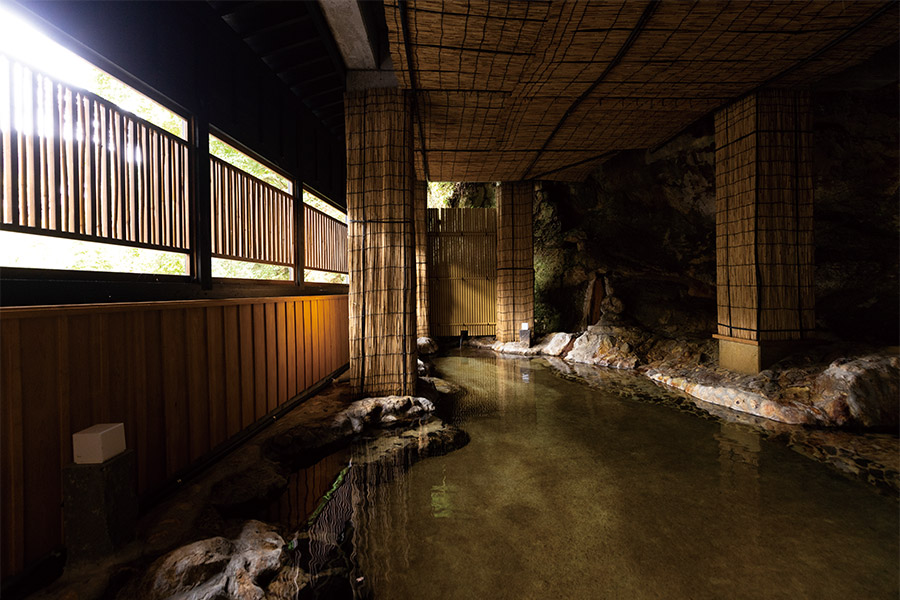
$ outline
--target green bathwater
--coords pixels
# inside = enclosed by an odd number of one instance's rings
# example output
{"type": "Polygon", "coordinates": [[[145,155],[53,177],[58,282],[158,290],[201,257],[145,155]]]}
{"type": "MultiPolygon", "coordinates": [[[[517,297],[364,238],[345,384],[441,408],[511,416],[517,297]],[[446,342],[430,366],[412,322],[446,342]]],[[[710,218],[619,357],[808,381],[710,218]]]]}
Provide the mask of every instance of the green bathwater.
{"type": "Polygon", "coordinates": [[[449,419],[471,434],[471,442],[460,450],[397,470],[390,481],[354,490],[353,533],[356,563],[369,593],[379,599],[668,598],[812,598],[866,599],[898,597],[898,502],[859,482],[849,480],[741,426],[702,419],[667,407],[636,401],[612,389],[603,392],[558,377],[538,360],[456,356],[436,360],[441,376],[466,387],[470,392],[450,409],[449,419]]]}

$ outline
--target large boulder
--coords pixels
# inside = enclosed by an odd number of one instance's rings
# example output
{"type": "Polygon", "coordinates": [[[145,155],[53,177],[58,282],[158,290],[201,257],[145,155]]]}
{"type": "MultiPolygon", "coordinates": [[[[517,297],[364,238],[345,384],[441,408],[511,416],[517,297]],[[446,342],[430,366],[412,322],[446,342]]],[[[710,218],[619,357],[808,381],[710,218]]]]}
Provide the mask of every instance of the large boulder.
{"type": "Polygon", "coordinates": [[[139,585],[139,590],[128,589],[120,598],[137,598],[141,600],[162,600],[166,599],[189,600],[262,600],[267,596],[263,586],[269,581],[277,579],[276,575],[282,567],[283,538],[270,526],[258,521],[251,520],[247,522],[238,538],[233,541],[220,537],[205,539],[179,548],[158,559],[150,568],[139,585]]]}
{"type": "Polygon", "coordinates": [[[215,598],[223,592],[226,584],[225,570],[232,558],[235,547],[231,541],[221,537],[216,537],[189,544],[173,551],[154,562],[140,584],[139,600],[163,600],[189,592],[192,598],[203,600],[215,598]]]}
{"type": "Polygon", "coordinates": [[[592,326],[574,342],[572,349],[564,358],[569,361],[600,366],[627,369],[633,369],[639,364],[640,360],[633,350],[632,344],[625,340],[626,335],[621,335],[617,328],[611,328],[592,326]]]}
{"type": "Polygon", "coordinates": [[[887,427],[896,428],[900,421],[900,357],[896,355],[875,354],[852,359],[842,359],[834,361],[816,379],[812,388],[815,407],[823,412],[827,421],[834,425],[860,425],[866,427],[887,427]]]}
{"type": "Polygon", "coordinates": [[[275,574],[281,567],[282,551],[284,539],[270,526],[258,521],[248,521],[235,543],[235,552],[225,571],[227,579],[227,593],[230,598],[249,600],[261,600],[266,596],[259,580],[263,574],[275,574]]]}
{"type": "Polygon", "coordinates": [[[355,402],[335,416],[333,428],[340,430],[357,433],[361,432],[365,426],[380,427],[394,426],[405,423],[409,423],[427,417],[435,408],[432,402],[426,398],[409,396],[368,397],[355,402]]]}
{"type": "Polygon", "coordinates": [[[429,337],[419,337],[417,340],[417,352],[421,355],[430,355],[436,353],[439,348],[435,340],[429,337]]]}

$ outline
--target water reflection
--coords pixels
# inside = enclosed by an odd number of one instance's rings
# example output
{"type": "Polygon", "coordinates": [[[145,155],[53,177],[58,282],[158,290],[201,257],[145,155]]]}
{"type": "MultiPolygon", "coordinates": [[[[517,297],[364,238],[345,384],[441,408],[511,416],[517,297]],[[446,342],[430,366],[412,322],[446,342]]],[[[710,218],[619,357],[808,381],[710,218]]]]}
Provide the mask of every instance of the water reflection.
{"type": "Polygon", "coordinates": [[[561,380],[529,359],[478,358],[463,355],[439,358],[438,367],[446,377],[470,390],[447,411],[472,437],[467,447],[408,467],[429,436],[425,428],[415,433],[409,450],[392,453],[372,444],[355,448],[344,481],[310,532],[315,572],[321,575],[343,562],[350,571],[345,592],[356,597],[389,598],[745,598],[800,597],[816,598],[897,597],[898,503],[842,478],[739,425],[710,421],[646,402],[631,401],[612,386],[608,392],[561,380]]]}
{"type": "Polygon", "coordinates": [[[290,475],[285,493],[269,506],[261,518],[266,521],[280,523],[289,531],[303,528],[307,521],[334,483],[337,476],[347,466],[350,456],[350,449],[344,449],[326,457],[310,467],[299,469],[290,475]]]}

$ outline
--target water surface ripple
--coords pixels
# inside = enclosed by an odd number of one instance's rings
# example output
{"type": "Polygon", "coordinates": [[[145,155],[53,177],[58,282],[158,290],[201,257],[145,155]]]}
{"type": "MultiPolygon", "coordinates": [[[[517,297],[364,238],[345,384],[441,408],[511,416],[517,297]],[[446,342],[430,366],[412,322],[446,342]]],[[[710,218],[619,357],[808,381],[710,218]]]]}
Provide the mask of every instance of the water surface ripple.
{"type": "Polygon", "coordinates": [[[469,389],[467,394],[446,410],[445,417],[467,430],[472,439],[466,447],[441,457],[431,458],[356,491],[352,536],[356,563],[368,595],[382,599],[518,598],[817,598],[898,598],[898,502],[860,483],[842,477],[743,426],[704,419],[607,391],[560,379],[537,360],[470,356],[464,352],[435,361],[442,376],[469,389]]]}

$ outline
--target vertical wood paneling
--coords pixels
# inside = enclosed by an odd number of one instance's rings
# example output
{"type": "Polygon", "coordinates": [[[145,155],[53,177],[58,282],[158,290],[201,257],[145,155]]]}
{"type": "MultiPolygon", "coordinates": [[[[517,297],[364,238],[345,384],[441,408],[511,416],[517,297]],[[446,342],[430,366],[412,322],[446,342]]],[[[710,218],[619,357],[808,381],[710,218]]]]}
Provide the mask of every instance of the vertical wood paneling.
{"type": "Polygon", "coordinates": [[[240,372],[238,306],[225,306],[223,315],[224,323],[224,344],[223,348],[225,359],[225,392],[227,436],[231,437],[252,421],[248,415],[244,415],[244,411],[241,403],[240,372]]]}
{"type": "Polygon", "coordinates": [[[225,404],[224,379],[225,363],[223,351],[224,327],[223,307],[217,306],[206,309],[207,329],[208,376],[210,427],[210,442],[212,448],[227,440],[227,432],[225,404]]]}
{"type": "Polygon", "coordinates": [[[61,496],[61,482],[60,471],[45,467],[59,464],[59,445],[57,391],[57,369],[45,369],[44,365],[57,365],[59,360],[55,336],[57,328],[56,318],[47,317],[28,320],[21,324],[20,338],[21,358],[20,369],[22,381],[28,384],[22,386],[22,408],[21,423],[23,435],[22,455],[25,459],[23,483],[25,500],[23,525],[25,532],[24,556],[26,563],[40,558],[46,552],[42,540],[61,538],[61,515],[59,509],[59,500],[61,496]]]}
{"type": "Polygon", "coordinates": [[[268,368],[266,404],[266,412],[270,412],[276,408],[278,404],[277,392],[278,388],[278,374],[277,347],[275,308],[275,304],[265,304],[265,329],[266,351],[266,364],[268,368]]]}
{"type": "Polygon", "coordinates": [[[313,350],[312,339],[313,335],[312,314],[312,302],[306,302],[302,304],[304,327],[304,365],[306,377],[305,380],[305,387],[310,387],[315,380],[313,374],[313,350]]]}
{"type": "Polygon", "coordinates": [[[255,376],[255,414],[260,417],[268,412],[266,398],[268,393],[265,326],[265,305],[257,304],[252,306],[253,312],[253,321],[255,376]]]}
{"type": "Polygon", "coordinates": [[[96,395],[95,399],[89,400],[88,405],[92,407],[91,418],[92,423],[108,422],[109,392],[108,368],[110,358],[108,352],[109,344],[107,322],[108,314],[92,314],[90,318],[88,355],[93,358],[88,361],[91,374],[91,393],[96,395]]]}
{"type": "Polygon", "coordinates": [[[152,493],[173,476],[247,425],[254,422],[348,361],[348,304],[346,296],[315,297],[0,309],[0,487],[0,533],[2,540],[1,567],[5,577],[17,572],[63,543],[61,523],[61,467],[71,461],[71,434],[99,422],[125,422],[127,444],[137,452],[137,487],[141,494],[152,493]]]}
{"type": "Polygon", "coordinates": [[[147,420],[141,431],[147,438],[148,453],[140,460],[146,462],[147,479],[153,487],[166,480],[168,476],[166,471],[168,438],[166,423],[163,371],[167,359],[164,353],[162,328],[163,322],[162,315],[164,311],[147,311],[144,315],[144,330],[146,343],[147,401],[147,420]]]}
{"type": "Polygon", "coordinates": [[[189,463],[188,415],[186,384],[186,356],[184,342],[184,309],[166,310],[161,313],[161,342],[165,425],[166,474],[169,478],[189,463]]]}
{"type": "Polygon", "coordinates": [[[60,451],[59,458],[60,464],[66,464],[72,461],[73,450],[69,436],[70,410],[70,400],[71,396],[70,387],[71,377],[69,363],[69,351],[70,344],[68,334],[68,318],[56,318],[57,333],[56,337],[58,364],[57,374],[58,378],[57,393],[58,418],[59,446],[60,451]]]}
{"type": "Polygon", "coordinates": [[[291,302],[287,302],[285,308],[285,333],[287,346],[286,353],[287,399],[291,398],[299,392],[296,381],[296,342],[295,313],[294,309],[295,303],[291,302]]]}
{"type": "Polygon", "coordinates": [[[206,337],[206,314],[202,308],[193,308],[185,311],[185,328],[188,365],[189,419],[189,437],[190,459],[192,463],[210,449],[210,403],[206,400],[209,396],[207,373],[208,369],[206,337]]]}
{"type": "Polygon", "coordinates": [[[287,394],[287,352],[286,329],[286,309],[284,303],[280,302],[274,305],[276,316],[276,350],[277,376],[277,383],[276,406],[290,398],[287,394]]]}
{"type": "MultiPolygon", "coordinates": [[[[132,389],[131,395],[133,399],[126,422],[134,425],[126,428],[126,441],[129,448],[134,448],[138,456],[146,456],[149,452],[149,438],[147,434],[148,424],[148,408],[149,400],[147,392],[147,344],[144,326],[146,311],[136,311],[129,321],[130,329],[129,373],[132,389]]],[[[137,461],[137,479],[138,489],[146,489],[149,483],[146,461],[137,461]]]]}
{"type": "Polygon", "coordinates": [[[24,525],[22,517],[24,510],[24,463],[25,459],[23,442],[21,349],[20,338],[20,323],[17,319],[0,322],[0,366],[3,376],[0,380],[0,389],[3,399],[0,403],[0,496],[0,533],[2,540],[0,547],[0,566],[4,573],[19,572],[24,566],[24,525]]]}
{"type": "Polygon", "coordinates": [[[256,412],[254,388],[254,369],[253,322],[252,307],[248,305],[243,305],[238,308],[240,344],[240,367],[242,420],[245,424],[254,422],[260,416],[256,412]]]}
{"type": "Polygon", "coordinates": [[[295,361],[291,363],[294,367],[296,371],[297,383],[297,391],[301,391],[307,387],[305,377],[306,371],[304,361],[305,353],[304,346],[305,330],[303,322],[303,308],[305,303],[294,303],[294,314],[296,338],[296,357],[295,361]]]}

